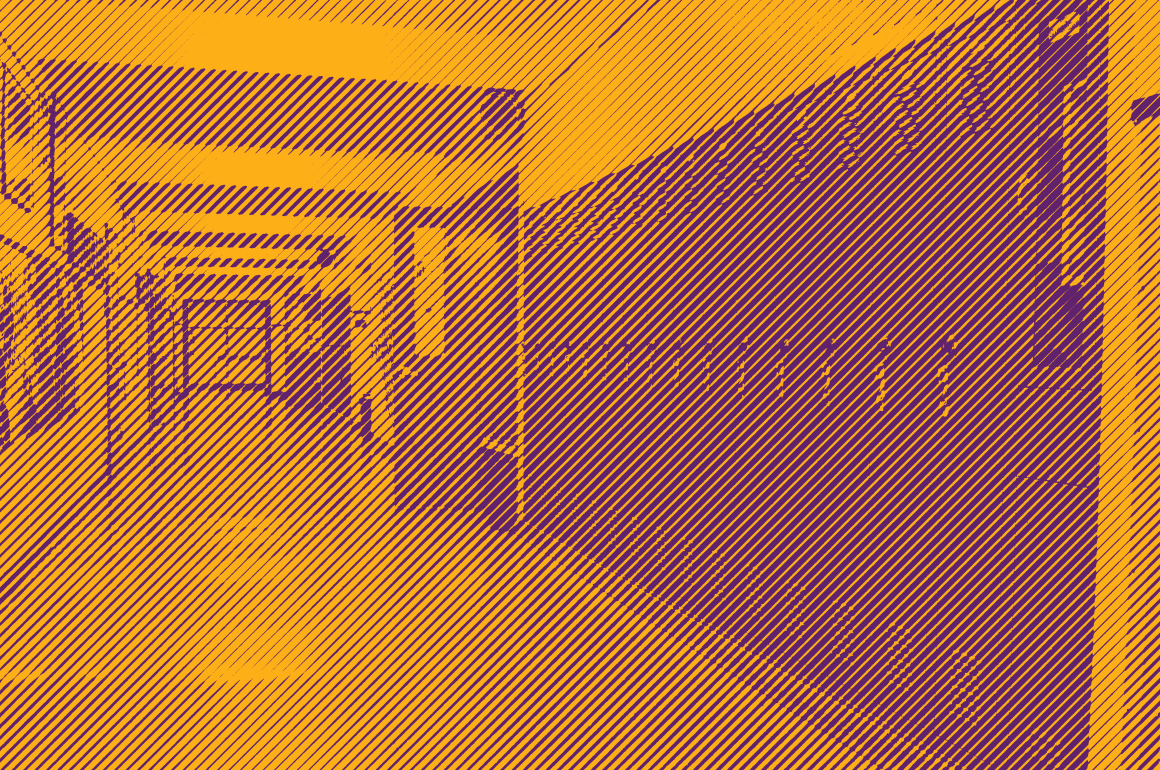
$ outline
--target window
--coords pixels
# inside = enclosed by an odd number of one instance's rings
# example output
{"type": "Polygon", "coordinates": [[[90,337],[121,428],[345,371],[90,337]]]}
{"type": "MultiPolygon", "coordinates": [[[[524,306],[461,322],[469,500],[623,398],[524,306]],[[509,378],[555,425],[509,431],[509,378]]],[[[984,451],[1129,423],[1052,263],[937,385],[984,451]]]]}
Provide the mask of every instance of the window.
{"type": "Polygon", "coordinates": [[[1079,34],[1082,30],[1082,15],[1077,11],[1073,11],[1060,18],[1048,21],[1048,42],[1057,42],[1079,34]]]}
{"type": "Polygon", "coordinates": [[[242,300],[184,300],[183,305],[183,388],[187,393],[199,390],[249,391],[269,389],[271,377],[271,307],[268,301],[242,300]]]}
{"type": "Polygon", "coordinates": [[[841,110],[839,122],[840,150],[840,166],[845,170],[850,171],[856,168],[862,156],[862,128],[861,124],[862,116],[859,107],[856,92],[852,91],[846,94],[841,110]]]}
{"type": "Polygon", "coordinates": [[[1085,312],[1084,268],[1091,258],[1086,252],[1086,230],[1100,204],[1100,198],[1089,198],[1080,183],[1101,160],[1083,147],[1090,146],[1089,134],[1098,124],[1093,120],[1092,101],[1085,96],[1091,58],[1086,55],[1081,11],[1067,11],[1041,25],[1039,44],[1040,103],[1038,160],[1035,175],[1035,212],[1039,228],[1034,316],[1034,362],[1035,366],[1072,368],[1080,363],[1085,343],[1085,312]]]}
{"type": "Polygon", "coordinates": [[[989,102],[989,91],[992,63],[989,58],[964,67],[962,90],[962,104],[972,135],[978,135],[984,132],[990,127],[991,117],[991,106],[989,102]]]}
{"type": "Polygon", "coordinates": [[[804,184],[809,178],[809,171],[811,151],[813,125],[809,111],[811,105],[807,105],[798,111],[794,119],[791,131],[791,144],[790,151],[794,161],[793,173],[796,181],[800,184],[804,184]]]}
{"type": "Polygon", "coordinates": [[[444,268],[445,234],[443,230],[435,228],[416,228],[414,235],[414,314],[416,355],[420,357],[433,356],[443,356],[445,351],[444,300],[444,268]]]}
{"type": "Polygon", "coordinates": [[[35,159],[34,144],[34,113],[32,100],[19,85],[7,68],[2,68],[2,84],[0,88],[0,146],[2,156],[0,164],[0,192],[7,199],[25,211],[32,211],[32,184],[35,159]]]}
{"type": "Polygon", "coordinates": [[[1072,351],[1082,332],[1082,293],[1078,288],[1065,282],[1063,257],[1064,225],[1064,141],[1062,135],[1053,135],[1041,140],[1039,176],[1043,179],[1037,192],[1037,209],[1044,251],[1041,255],[1038,272],[1039,288],[1035,327],[1035,362],[1037,366],[1066,367],[1071,365],[1072,351]]]}
{"type": "Polygon", "coordinates": [[[484,92],[480,112],[480,120],[483,125],[484,133],[487,140],[494,141],[510,137],[516,137],[522,133],[524,125],[524,109],[521,91],[502,89],[489,89],[484,92]]]}

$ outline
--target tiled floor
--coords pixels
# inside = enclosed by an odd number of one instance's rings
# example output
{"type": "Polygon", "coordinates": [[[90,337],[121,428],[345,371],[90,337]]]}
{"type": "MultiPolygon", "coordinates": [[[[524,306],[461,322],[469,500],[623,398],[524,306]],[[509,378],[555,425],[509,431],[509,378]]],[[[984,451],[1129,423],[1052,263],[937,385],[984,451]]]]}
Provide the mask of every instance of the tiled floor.
{"type": "MultiPolygon", "coordinates": [[[[250,397],[218,401],[154,451],[186,450],[183,464],[155,463],[165,474],[143,472],[120,479],[117,508],[90,506],[66,528],[3,610],[4,657],[0,670],[0,743],[4,767],[723,767],[862,766],[858,758],[704,660],[690,645],[660,632],[518,536],[493,534],[464,511],[402,516],[392,507],[389,465],[363,453],[356,436],[337,430],[324,451],[317,427],[294,426],[275,408],[250,397]]],[[[31,541],[19,521],[51,522],[59,512],[45,468],[31,515],[7,517],[8,563],[31,541]]]]}

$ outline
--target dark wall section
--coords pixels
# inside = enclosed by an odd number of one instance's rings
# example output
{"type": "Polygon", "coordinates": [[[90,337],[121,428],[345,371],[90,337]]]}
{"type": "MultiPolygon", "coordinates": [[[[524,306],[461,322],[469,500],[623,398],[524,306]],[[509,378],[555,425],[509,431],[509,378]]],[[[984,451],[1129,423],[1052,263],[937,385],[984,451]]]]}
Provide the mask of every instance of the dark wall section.
{"type": "Polygon", "coordinates": [[[528,224],[526,337],[529,347],[526,459],[528,524],[536,536],[564,541],[647,592],[958,767],[1086,764],[1086,699],[1091,652],[1102,286],[1102,103],[1107,32],[1102,7],[1006,5],[857,68],[534,210],[528,224]],[[1087,78],[1064,114],[1039,83],[1075,82],[1087,78]],[[1067,141],[1066,181],[1058,161],[1061,141],[1067,141]],[[1065,199],[1071,240],[1060,230],[1065,199]]]}
{"type": "Polygon", "coordinates": [[[435,152],[457,157],[475,154],[502,143],[519,142],[525,125],[518,91],[315,76],[48,60],[40,64],[45,91],[56,95],[62,129],[72,142],[95,138],[216,146],[258,147],[308,151],[375,153],[386,152],[435,152]]]}

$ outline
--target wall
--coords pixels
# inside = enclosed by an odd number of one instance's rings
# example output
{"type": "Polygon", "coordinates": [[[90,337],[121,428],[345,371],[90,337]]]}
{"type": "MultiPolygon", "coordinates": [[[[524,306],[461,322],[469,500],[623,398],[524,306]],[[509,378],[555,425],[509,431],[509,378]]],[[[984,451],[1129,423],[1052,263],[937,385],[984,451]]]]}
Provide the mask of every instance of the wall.
{"type": "Polygon", "coordinates": [[[1049,758],[1067,768],[1085,763],[1094,597],[1103,253],[1103,27],[1098,7],[1087,21],[1088,89],[1062,120],[1063,92],[1036,88],[1073,71],[1052,64],[1071,49],[1047,47],[1038,25],[1069,8],[1007,6],[825,81],[556,199],[529,212],[525,308],[528,378],[525,509],[532,535],[567,545],[756,654],[948,762],[979,766],[1049,758]],[[1065,216],[1051,202],[1050,146],[1065,132],[1070,139],[1065,216]],[[1054,654],[1067,659],[1066,676],[1050,666],[1054,654]],[[1021,711],[1029,692],[1044,706],[1021,711]]]}
{"type": "Polygon", "coordinates": [[[1128,257],[1134,259],[1137,292],[1128,330],[1137,350],[1135,365],[1136,389],[1132,423],[1135,454],[1128,494],[1129,514],[1110,523],[1119,526],[1109,527],[1109,586],[1124,591],[1116,616],[1122,649],[1109,644],[1109,654],[1123,654],[1123,702],[1109,700],[1108,706],[1124,709],[1122,737],[1127,767],[1150,767],[1157,762],[1160,752],[1151,722],[1160,688],[1157,647],[1158,609],[1153,555],[1156,547],[1155,504],[1160,474],[1157,449],[1158,425],[1154,383],[1157,348],[1155,323],[1157,309],[1156,276],[1160,231],[1156,214],[1156,195],[1160,172],[1160,126],[1156,117],[1132,116],[1146,99],[1160,93],[1160,51],[1156,41],[1160,15],[1146,3],[1126,3],[1121,6],[1120,44],[1125,67],[1114,104],[1120,108],[1122,131],[1110,150],[1119,149],[1122,164],[1113,184],[1122,191],[1113,212],[1120,226],[1117,230],[1128,257]]]}

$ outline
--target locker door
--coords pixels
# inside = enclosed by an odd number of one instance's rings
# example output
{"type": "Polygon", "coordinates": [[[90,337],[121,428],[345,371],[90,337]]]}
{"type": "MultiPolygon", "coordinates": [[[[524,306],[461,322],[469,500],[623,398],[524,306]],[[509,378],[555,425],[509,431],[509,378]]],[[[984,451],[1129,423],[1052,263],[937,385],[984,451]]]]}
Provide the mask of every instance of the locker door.
{"type": "Polygon", "coordinates": [[[321,407],[327,410],[328,415],[349,419],[351,407],[350,349],[352,316],[349,291],[341,291],[323,300],[318,347],[318,357],[317,386],[321,407]]]}

